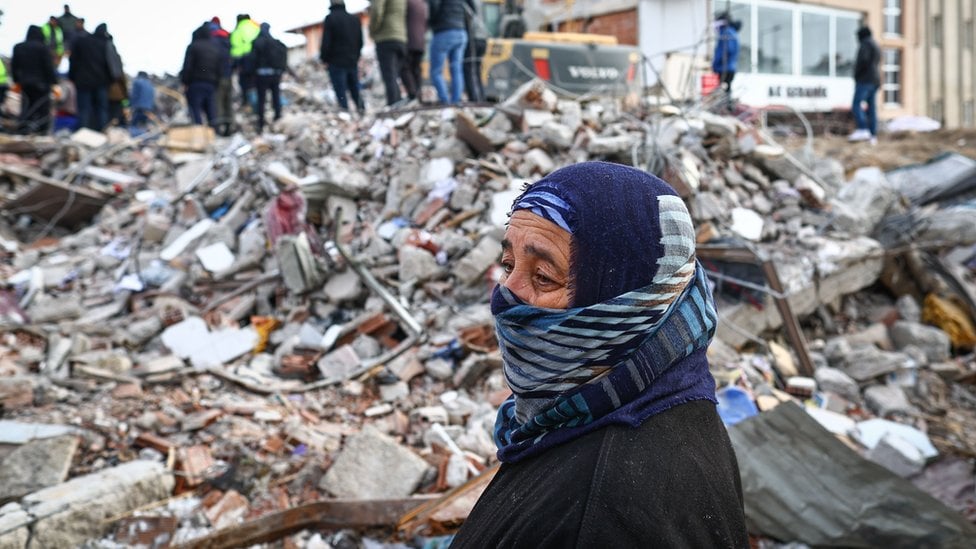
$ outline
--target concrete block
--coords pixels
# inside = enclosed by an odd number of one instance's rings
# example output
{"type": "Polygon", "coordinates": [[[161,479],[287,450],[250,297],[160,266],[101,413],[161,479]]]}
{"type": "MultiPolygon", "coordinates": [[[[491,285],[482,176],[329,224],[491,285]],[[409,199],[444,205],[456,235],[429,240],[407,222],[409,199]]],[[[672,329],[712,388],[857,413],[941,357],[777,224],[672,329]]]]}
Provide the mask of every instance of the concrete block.
{"type": "Polygon", "coordinates": [[[489,236],[485,236],[480,240],[478,244],[459,261],[454,271],[457,278],[460,282],[466,285],[470,285],[479,280],[481,276],[498,258],[501,252],[501,243],[497,240],[489,236]]]}
{"type": "Polygon", "coordinates": [[[864,398],[868,408],[879,416],[886,416],[897,413],[906,414],[910,413],[914,409],[909,402],[903,388],[897,385],[875,385],[867,388],[864,392],[864,398]]]}
{"type": "Polygon", "coordinates": [[[332,273],[326,282],[323,289],[330,302],[335,303],[340,303],[356,299],[363,293],[363,285],[361,280],[354,270],[350,268],[343,271],[332,273]]]}
{"type": "Polygon", "coordinates": [[[860,398],[860,392],[858,384],[855,380],[839,369],[828,367],[821,367],[815,371],[814,376],[820,390],[834,393],[849,400],[856,401],[860,398]]]}
{"type": "Polygon", "coordinates": [[[871,346],[853,349],[841,359],[840,368],[851,377],[860,382],[867,381],[876,377],[893,372],[904,366],[909,359],[901,353],[886,352],[871,346]]]}
{"type": "Polygon", "coordinates": [[[78,437],[70,435],[31,441],[15,449],[0,462],[0,500],[19,498],[29,493],[61,483],[66,478],[74,455],[79,445],[78,437]]]}
{"type": "Polygon", "coordinates": [[[906,320],[898,320],[890,327],[890,335],[897,350],[910,345],[915,345],[924,351],[929,362],[942,362],[950,359],[950,340],[948,334],[938,328],[906,320]]]}
{"type": "Polygon", "coordinates": [[[161,463],[148,461],[133,461],[118,466],[73,479],[26,496],[21,503],[28,512],[37,519],[33,527],[33,535],[30,541],[30,549],[52,547],[74,547],[80,545],[86,540],[104,535],[108,526],[104,521],[108,518],[134,509],[169,496],[174,488],[174,478],[161,463]]]}
{"type": "Polygon", "coordinates": [[[889,433],[882,437],[875,447],[869,450],[866,455],[868,459],[886,468],[901,477],[906,478],[919,473],[924,467],[926,461],[920,450],[904,439],[889,433]]]}
{"type": "Polygon", "coordinates": [[[361,432],[350,437],[333,465],[320,482],[320,487],[337,497],[359,499],[374,499],[399,498],[408,496],[416,489],[428,468],[427,462],[372,426],[366,426],[361,432]]]}
{"type": "Polygon", "coordinates": [[[921,307],[912,295],[902,295],[896,302],[896,307],[901,319],[912,322],[920,322],[921,318],[921,307]]]}
{"type": "Polygon", "coordinates": [[[442,272],[441,268],[433,254],[416,246],[406,245],[399,250],[399,281],[404,282],[412,280],[423,282],[438,277],[442,272]]]}

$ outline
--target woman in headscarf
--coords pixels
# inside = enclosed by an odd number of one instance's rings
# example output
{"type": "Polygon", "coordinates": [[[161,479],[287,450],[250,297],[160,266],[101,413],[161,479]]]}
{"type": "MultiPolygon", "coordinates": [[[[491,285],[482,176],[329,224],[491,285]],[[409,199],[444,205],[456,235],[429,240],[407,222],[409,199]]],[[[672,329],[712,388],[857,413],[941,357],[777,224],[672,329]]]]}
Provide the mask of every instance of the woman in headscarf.
{"type": "Polygon", "coordinates": [[[559,169],[529,187],[514,203],[502,250],[503,280],[490,299],[508,383],[514,393],[499,409],[494,433],[502,466],[454,540],[452,547],[748,547],[739,475],[729,438],[715,408],[715,383],[708,369],[706,350],[718,320],[704,274],[695,257],[695,233],[685,204],[668,184],[640,170],[609,163],[589,162],[559,169]]]}

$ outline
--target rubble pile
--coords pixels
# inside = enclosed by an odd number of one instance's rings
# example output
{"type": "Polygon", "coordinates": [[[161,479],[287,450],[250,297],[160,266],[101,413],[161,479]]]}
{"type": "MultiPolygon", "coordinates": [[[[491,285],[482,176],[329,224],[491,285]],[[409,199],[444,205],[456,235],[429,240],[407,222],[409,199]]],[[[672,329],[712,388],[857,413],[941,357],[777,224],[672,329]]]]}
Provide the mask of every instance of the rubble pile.
{"type": "MultiPolygon", "coordinates": [[[[972,206],[911,205],[881,171],[861,170],[846,182],[843,167],[829,159],[799,159],[760,129],[730,117],[668,107],[634,115],[613,99],[562,100],[540,82],[531,82],[494,108],[416,109],[370,113],[360,118],[328,110],[329,98],[310,80],[287,87],[290,107],[270,135],[216,139],[206,127],[167,127],[134,139],[121,131],[26,139],[0,138],[0,200],[3,204],[0,314],[0,505],[0,547],[77,545],[100,537],[102,546],[179,544],[232,531],[243,521],[272,517],[334,498],[355,502],[381,500],[386,506],[327,508],[349,519],[332,527],[392,526],[394,517],[450,489],[464,486],[495,463],[492,431],[497,406],[508,396],[486,298],[501,274],[497,262],[509,206],[524,184],[561,166],[593,158],[630,163],[663,175],[687,201],[698,226],[702,260],[715,281],[722,322],[710,355],[727,424],[789,401],[805,402],[812,418],[900,477],[923,479],[938,455],[976,456],[976,408],[972,320],[975,235],[957,230],[972,206]],[[942,274],[917,279],[929,261],[941,264],[942,274]],[[806,321],[786,346],[778,328],[797,326],[806,321]],[[775,283],[760,268],[774,263],[775,283]],[[901,300],[880,294],[878,280],[901,300]]],[[[466,516],[470,503],[444,506],[404,536],[446,534],[466,516]]],[[[303,546],[326,546],[325,534],[306,530],[292,539],[303,546]]],[[[973,519],[971,498],[954,504],[973,519]]],[[[972,465],[952,473],[973,483],[972,465]]]]}

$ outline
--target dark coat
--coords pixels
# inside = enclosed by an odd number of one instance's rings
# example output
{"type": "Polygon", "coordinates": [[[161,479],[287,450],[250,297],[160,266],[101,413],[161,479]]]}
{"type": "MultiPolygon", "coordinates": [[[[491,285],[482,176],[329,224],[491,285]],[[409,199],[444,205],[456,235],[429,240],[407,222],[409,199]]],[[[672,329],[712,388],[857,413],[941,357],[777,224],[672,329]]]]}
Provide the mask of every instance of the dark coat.
{"type": "Polygon", "coordinates": [[[194,31],[191,44],[186,49],[183,66],[180,74],[181,82],[186,85],[195,82],[208,82],[216,85],[220,80],[226,61],[225,56],[229,56],[229,51],[223,49],[210,37],[210,31],[205,25],[194,31]]]}
{"type": "Polygon", "coordinates": [[[107,88],[112,81],[109,63],[109,39],[107,33],[98,33],[78,35],[73,44],[70,58],[69,77],[78,89],[88,89],[107,88]]]}
{"type": "Polygon", "coordinates": [[[466,17],[469,9],[472,14],[475,8],[472,0],[428,0],[430,29],[435,33],[447,30],[458,29],[464,30],[466,27],[466,17]]]}
{"type": "Polygon", "coordinates": [[[426,39],[425,35],[427,30],[428,8],[426,0],[407,0],[407,49],[413,51],[424,51],[426,48],[426,39]]]}
{"type": "Polygon", "coordinates": [[[57,81],[56,75],[52,60],[48,49],[44,42],[44,38],[40,27],[32,25],[28,29],[25,41],[14,46],[11,61],[11,77],[14,82],[19,84],[23,87],[38,89],[50,89],[57,81]]]}
{"type": "Polygon", "coordinates": [[[503,464],[452,542],[451,549],[492,547],[521,548],[612,547],[621,548],[696,547],[749,548],[738,467],[728,435],[711,401],[692,401],[648,418],[638,428],[613,424],[514,464],[503,464]]]}
{"type": "Polygon", "coordinates": [[[869,30],[863,27],[858,34],[860,41],[860,45],[857,53],[854,72],[854,79],[857,84],[871,84],[875,86],[880,86],[880,73],[879,66],[881,53],[878,45],[873,39],[869,30]]]}
{"type": "Polygon", "coordinates": [[[278,40],[271,36],[270,32],[263,30],[252,44],[252,52],[254,67],[259,71],[264,71],[271,69],[280,73],[281,69],[275,67],[274,58],[274,49],[278,40]]]}
{"type": "Polygon", "coordinates": [[[358,64],[363,43],[363,36],[361,24],[359,18],[347,12],[344,4],[332,5],[330,12],[326,17],[323,24],[323,36],[320,51],[320,60],[325,63],[344,68],[355,68],[358,64]]]}

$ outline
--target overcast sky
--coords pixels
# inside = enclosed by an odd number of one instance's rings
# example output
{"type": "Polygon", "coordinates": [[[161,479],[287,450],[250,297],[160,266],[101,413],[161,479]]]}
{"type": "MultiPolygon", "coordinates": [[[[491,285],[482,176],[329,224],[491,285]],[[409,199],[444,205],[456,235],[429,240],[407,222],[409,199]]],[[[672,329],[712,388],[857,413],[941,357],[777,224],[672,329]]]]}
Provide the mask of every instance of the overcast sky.
{"type": "MultiPolygon", "coordinates": [[[[169,72],[175,74],[181,67],[185,49],[195,28],[215,15],[220,18],[225,29],[232,30],[238,13],[249,13],[256,21],[270,23],[272,34],[290,46],[305,42],[300,35],[286,34],[283,30],[324,19],[330,0],[137,0],[128,2],[123,0],[78,0],[69,3],[73,14],[86,19],[86,27],[90,32],[100,23],[106,23],[125,65],[126,72],[133,74],[140,70],[156,73],[169,72]]],[[[32,24],[41,25],[52,15],[59,16],[63,13],[64,0],[0,0],[0,10],[4,11],[0,24],[0,56],[9,57],[15,44],[24,40],[28,26],[32,24]]],[[[350,11],[365,9],[367,0],[346,0],[350,11]]]]}

